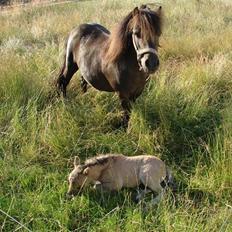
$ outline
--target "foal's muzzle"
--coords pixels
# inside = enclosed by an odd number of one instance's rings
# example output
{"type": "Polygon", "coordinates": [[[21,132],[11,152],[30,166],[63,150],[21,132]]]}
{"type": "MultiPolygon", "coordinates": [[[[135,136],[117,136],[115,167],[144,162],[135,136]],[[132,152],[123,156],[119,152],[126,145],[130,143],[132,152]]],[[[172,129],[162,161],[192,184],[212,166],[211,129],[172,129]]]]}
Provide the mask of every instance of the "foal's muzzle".
{"type": "Polygon", "coordinates": [[[81,190],[69,190],[66,194],[67,197],[72,197],[77,195],[80,191],[81,190]]]}

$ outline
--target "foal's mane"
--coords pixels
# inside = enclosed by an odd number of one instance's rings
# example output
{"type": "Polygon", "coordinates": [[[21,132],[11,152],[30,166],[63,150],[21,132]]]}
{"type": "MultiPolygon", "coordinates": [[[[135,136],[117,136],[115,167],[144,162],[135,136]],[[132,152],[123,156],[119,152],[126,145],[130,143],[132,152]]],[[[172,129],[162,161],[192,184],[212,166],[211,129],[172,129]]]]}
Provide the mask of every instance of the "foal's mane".
{"type": "Polygon", "coordinates": [[[116,157],[116,155],[112,155],[111,154],[107,155],[102,155],[96,156],[85,161],[84,165],[85,169],[87,167],[91,167],[101,165],[103,165],[107,163],[112,159],[115,157],[116,157]]]}
{"type": "Polygon", "coordinates": [[[141,30],[141,35],[144,40],[149,38],[154,39],[155,36],[160,36],[162,32],[162,16],[159,12],[153,11],[144,6],[139,9],[137,7],[131,12],[115,27],[110,36],[108,42],[108,50],[106,54],[106,59],[107,57],[108,62],[116,62],[121,56],[121,55],[125,53],[130,41],[130,36],[135,25],[139,26],[141,30]]]}

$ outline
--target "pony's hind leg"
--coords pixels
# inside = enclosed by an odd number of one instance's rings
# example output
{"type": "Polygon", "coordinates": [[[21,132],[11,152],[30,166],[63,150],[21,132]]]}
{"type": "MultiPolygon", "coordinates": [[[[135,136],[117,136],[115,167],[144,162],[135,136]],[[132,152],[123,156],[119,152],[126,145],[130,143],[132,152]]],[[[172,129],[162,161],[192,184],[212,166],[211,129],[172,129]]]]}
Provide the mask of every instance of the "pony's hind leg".
{"type": "Polygon", "coordinates": [[[87,87],[88,83],[87,82],[83,77],[82,75],[81,77],[81,89],[83,93],[86,93],[87,91],[87,87]]]}
{"type": "Polygon", "coordinates": [[[66,58],[65,56],[65,60],[62,68],[59,74],[57,81],[57,85],[58,91],[60,91],[62,92],[64,97],[66,97],[66,88],[70,81],[72,77],[78,69],[78,67],[76,63],[75,63],[73,59],[73,55],[70,51],[69,55],[68,53],[66,58]]]}
{"type": "Polygon", "coordinates": [[[78,69],[78,66],[74,63],[73,63],[69,65],[64,69],[64,72],[60,73],[59,78],[58,76],[57,84],[58,90],[60,90],[63,94],[64,97],[66,97],[66,88],[70,81],[72,77],[78,69]]]}

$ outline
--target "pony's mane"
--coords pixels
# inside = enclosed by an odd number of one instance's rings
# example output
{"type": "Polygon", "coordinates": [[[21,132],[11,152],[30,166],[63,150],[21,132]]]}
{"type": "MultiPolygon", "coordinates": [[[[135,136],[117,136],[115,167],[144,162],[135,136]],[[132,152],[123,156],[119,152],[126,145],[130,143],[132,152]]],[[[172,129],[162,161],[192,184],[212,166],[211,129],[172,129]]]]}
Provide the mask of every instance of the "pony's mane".
{"type": "Polygon", "coordinates": [[[86,167],[90,167],[98,165],[103,165],[107,163],[112,159],[114,159],[114,158],[119,155],[115,155],[110,154],[106,155],[102,155],[96,156],[85,161],[84,165],[85,169],[86,167]]]}
{"type": "Polygon", "coordinates": [[[152,39],[156,36],[160,36],[162,32],[162,17],[156,12],[144,7],[145,8],[142,8],[138,9],[138,13],[134,15],[134,11],[130,12],[114,29],[112,32],[108,41],[108,49],[106,55],[108,62],[116,62],[125,51],[129,44],[129,36],[131,35],[134,25],[139,25],[143,39],[152,38],[152,39]]]}
{"type": "Polygon", "coordinates": [[[108,62],[113,62],[117,60],[128,45],[128,36],[129,34],[128,25],[131,20],[133,16],[132,12],[130,12],[113,30],[111,33],[107,46],[108,46],[108,50],[106,54],[106,59],[107,57],[108,62]]]}

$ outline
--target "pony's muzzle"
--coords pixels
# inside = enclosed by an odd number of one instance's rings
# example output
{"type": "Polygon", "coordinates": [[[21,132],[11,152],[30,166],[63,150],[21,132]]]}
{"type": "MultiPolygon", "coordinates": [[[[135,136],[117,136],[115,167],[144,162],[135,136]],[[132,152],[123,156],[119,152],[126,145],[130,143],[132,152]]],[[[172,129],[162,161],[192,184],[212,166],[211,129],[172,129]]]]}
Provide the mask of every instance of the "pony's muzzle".
{"type": "Polygon", "coordinates": [[[141,62],[142,67],[144,71],[145,72],[151,74],[149,73],[153,73],[158,69],[159,65],[159,59],[157,55],[152,53],[153,54],[146,54],[142,57],[141,62]]]}

